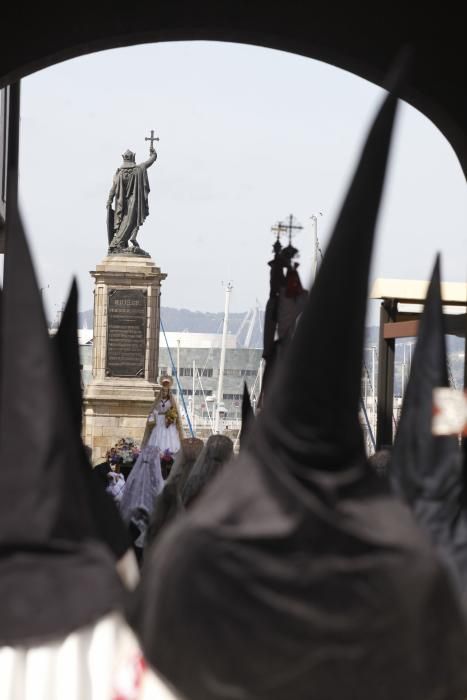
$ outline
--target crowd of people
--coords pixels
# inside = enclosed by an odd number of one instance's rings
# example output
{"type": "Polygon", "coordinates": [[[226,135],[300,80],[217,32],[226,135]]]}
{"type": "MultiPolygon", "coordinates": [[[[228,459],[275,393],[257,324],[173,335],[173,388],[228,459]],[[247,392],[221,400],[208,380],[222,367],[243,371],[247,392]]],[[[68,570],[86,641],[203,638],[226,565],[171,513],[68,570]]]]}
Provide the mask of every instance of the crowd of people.
{"type": "MultiPolygon", "coordinates": [[[[284,351],[276,357],[259,414],[253,417],[245,399],[239,456],[226,436],[214,435],[205,442],[180,435],[169,378],[161,378],[162,389],[149,416],[145,438],[117,503],[106,494],[101,474],[91,469],[81,442],[81,400],[76,332],[77,296],[73,286],[56,338],[50,339],[21,221],[15,216],[10,226],[0,307],[0,462],[3,476],[0,497],[0,698],[18,700],[75,698],[81,700],[331,700],[342,698],[369,700],[464,700],[467,696],[467,522],[464,454],[458,435],[433,433],[433,390],[448,386],[439,263],[434,264],[394,449],[368,463],[358,414],[368,282],[375,228],[382,193],[397,102],[390,91],[375,119],[316,279],[284,351]],[[170,473],[162,475],[161,459],[174,453],[170,473]],[[347,356],[338,373],[332,371],[342,346],[347,356]],[[21,429],[22,450],[16,450],[21,429]]],[[[108,464],[105,487],[122,485],[118,470],[108,464]]]]}
{"type": "MultiPolygon", "coordinates": [[[[150,410],[140,449],[132,439],[123,438],[107,451],[105,461],[93,467],[93,473],[113,500],[126,526],[138,563],[142,564],[146,533],[155,510],[158,510],[157,523],[161,517],[161,501],[166,502],[175,485],[180,508],[188,506],[217,471],[233,454],[233,444],[231,439],[223,436],[211,436],[204,447],[203,441],[195,438],[184,439],[178,406],[171,389],[173,382],[172,376],[164,375],[159,378],[160,389],[150,410]],[[167,485],[163,500],[158,498],[167,485]],[[173,475],[170,479],[174,463],[173,475]]],[[[153,525],[152,529],[153,537],[157,528],[153,525]]]]}

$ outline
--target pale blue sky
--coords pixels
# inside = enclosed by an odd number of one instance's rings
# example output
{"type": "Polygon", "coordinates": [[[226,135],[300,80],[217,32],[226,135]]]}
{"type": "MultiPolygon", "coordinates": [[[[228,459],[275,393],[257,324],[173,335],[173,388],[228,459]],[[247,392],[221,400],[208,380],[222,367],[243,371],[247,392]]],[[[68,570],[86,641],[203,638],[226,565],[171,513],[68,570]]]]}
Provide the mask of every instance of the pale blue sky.
{"type": "MultiPolygon", "coordinates": [[[[305,227],[295,241],[301,252],[303,282],[309,281],[311,252],[310,215],[320,212],[319,235],[324,248],[365,135],[383,92],[377,87],[344,71],[303,57],[257,47],[207,42],[182,42],[140,46],[90,55],[42,71],[22,81],[22,99],[20,197],[42,287],[50,317],[65,298],[72,273],[78,276],[82,310],[92,308],[92,281],[88,273],[106,253],[105,204],[114,173],[126,148],[136,151],[138,162],[147,158],[146,136],[153,127],[160,138],[158,162],[150,169],[150,214],[137,238],[169,276],[163,286],[162,305],[213,311],[223,310],[222,281],[233,281],[232,310],[241,311],[267,299],[272,224],[292,212],[305,227]]],[[[466,184],[453,150],[442,135],[426,118],[404,103],[400,111],[386,192],[379,222],[379,234],[372,276],[427,278],[437,249],[443,253],[444,279],[466,282],[467,205],[466,184]]]]}

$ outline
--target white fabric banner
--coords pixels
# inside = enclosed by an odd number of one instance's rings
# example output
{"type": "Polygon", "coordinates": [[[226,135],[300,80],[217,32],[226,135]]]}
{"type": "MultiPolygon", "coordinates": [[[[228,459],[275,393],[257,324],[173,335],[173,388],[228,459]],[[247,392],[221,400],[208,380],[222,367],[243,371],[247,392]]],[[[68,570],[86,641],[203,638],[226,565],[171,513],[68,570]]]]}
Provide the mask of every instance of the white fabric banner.
{"type": "Polygon", "coordinates": [[[463,391],[445,387],[433,389],[433,411],[432,430],[433,434],[438,436],[449,435],[458,435],[462,434],[467,437],[467,395],[463,391]]]}

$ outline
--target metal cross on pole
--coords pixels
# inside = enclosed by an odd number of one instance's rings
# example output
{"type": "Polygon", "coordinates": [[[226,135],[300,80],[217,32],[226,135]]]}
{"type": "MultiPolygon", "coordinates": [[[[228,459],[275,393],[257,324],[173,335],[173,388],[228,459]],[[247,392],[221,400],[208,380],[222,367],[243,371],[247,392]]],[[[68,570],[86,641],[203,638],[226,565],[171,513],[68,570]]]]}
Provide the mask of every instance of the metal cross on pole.
{"type": "Polygon", "coordinates": [[[273,251],[277,257],[278,253],[279,254],[282,249],[282,246],[280,241],[280,237],[282,233],[286,231],[286,226],[282,222],[278,222],[278,223],[271,227],[271,231],[276,234],[276,240],[273,246],[273,251]]]}
{"type": "Polygon", "coordinates": [[[287,230],[287,226],[282,222],[278,222],[278,223],[271,227],[271,231],[277,235],[277,240],[279,240],[281,233],[285,232],[287,230]]]}
{"type": "Polygon", "coordinates": [[[285,227],[283,228],[288,232],[289,238],[289,243],[291,243],[293,232],[295,230],[302,230],[303,226],[299,224],[294,223],[295,220],[292,214],[290,214],[287,220],[287,224],[281,224],[285,227]]]}
{"type": "Polygon", "coordinates": [[[153,147],[153,142],[155,141],[159,141],[159,138],[154,136],[154,130],[151,130],[151,133],[150,137],[145,137],[145,141],[150,141],[150,148],[152,151],[153,147]]]}

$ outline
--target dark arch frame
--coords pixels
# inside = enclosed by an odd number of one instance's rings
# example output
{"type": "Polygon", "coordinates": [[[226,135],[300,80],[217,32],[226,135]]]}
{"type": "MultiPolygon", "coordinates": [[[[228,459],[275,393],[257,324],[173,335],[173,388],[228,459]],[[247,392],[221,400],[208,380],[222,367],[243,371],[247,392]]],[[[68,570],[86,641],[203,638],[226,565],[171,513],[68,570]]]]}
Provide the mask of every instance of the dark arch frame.
{"type": "Polygon", "coordinates": [[[46,1],[25,11],[20,6],[8,16],[2,11],[2,35],[0,45],[0,87],[61,61],[97,51],[144,43],[180,40],[215,40],[251,44],[288,51],[329,63],[381,85],[389,65],[401,47],[410,43],[415,52],[415,60],[409,84],[400,96],[427,116],[447,138],[457,155],[465,174],[467,169],[467,50],[462,31],[463,24],[460,17],[443,15],[440,5],[431,10],[425,4],[422,11],[406,2],[403,14],[393,5],[375,4],[369,9],[358,3],[350,4],[344,0],[331,0],[318,4],[305,0],[163,0],[157,3],[142,0],[136,5],[87,6],[84,1],[73,5],[62,3],[56,7],[46,1]]]}

